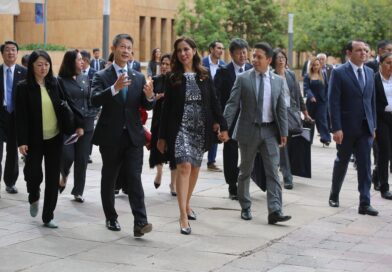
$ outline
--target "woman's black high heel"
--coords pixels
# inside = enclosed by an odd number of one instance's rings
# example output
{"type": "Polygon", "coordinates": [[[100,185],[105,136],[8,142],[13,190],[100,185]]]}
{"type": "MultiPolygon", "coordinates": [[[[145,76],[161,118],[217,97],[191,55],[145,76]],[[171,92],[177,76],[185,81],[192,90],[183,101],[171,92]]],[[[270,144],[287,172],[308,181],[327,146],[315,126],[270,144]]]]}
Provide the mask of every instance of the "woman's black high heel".
{"type": "Polygon", "coordinates": [[[58,189],[60,194],[65,190],[67,181],[67,178],[61,177],[61,180],[59,182],[58,189]],[[64,185],[59,185],[62,183],[64,185]]]}
{"type": "Polygon", "coordinates": [[[181,221],[179,221],[180,225],[180,233],[186,235],[187,235],[191,234],[191,228],[189,222],[188,223],[188,227],[184,228],[181,226],[181,221]]]}

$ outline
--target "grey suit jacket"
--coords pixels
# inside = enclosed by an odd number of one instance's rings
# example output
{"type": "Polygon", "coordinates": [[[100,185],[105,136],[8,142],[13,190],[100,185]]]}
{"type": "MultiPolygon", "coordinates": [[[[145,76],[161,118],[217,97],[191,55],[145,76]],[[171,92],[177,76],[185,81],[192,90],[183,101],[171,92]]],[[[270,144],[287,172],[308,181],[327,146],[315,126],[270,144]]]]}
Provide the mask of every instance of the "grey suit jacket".
{"type": "MultiPolygon", "coordinates": [[[[232,138],[236,140],[240,143],[245,143],[254,139],[257,135],[259,126],[255,122],[258,113],[256,93],[256,73],[254,69],[251,69],[237,76],[237,77],[224,111],[224,116],[227,120],[228,126],[231,126],[237,111],[240,107],[240,112],[233,134],[232,138]]],[[[280,138],[288,135],[287,111],[284,100],[283,79],[279,76],[270,72],[272,113],[274,118],[274,121],[278,130],[278,142],[280,142],[280,138]]]]}

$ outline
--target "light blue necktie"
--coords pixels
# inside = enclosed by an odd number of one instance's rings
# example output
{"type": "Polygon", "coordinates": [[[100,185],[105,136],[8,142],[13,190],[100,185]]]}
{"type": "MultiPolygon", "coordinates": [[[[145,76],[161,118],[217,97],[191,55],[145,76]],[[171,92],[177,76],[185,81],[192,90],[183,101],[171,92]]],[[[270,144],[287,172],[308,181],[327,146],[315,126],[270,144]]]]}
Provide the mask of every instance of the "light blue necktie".
{"type": "MultiPolygon", "coordinates": [[[[123,98],[124,102],[126,101],[128,89],[128,86],[125,86],[121,91],[123,98]]],[[[119,72],[121,74],[125,73],[127,71],[124,69],[120,69],[119,72]]]]}
{"type": "Polygon", "coordinates": [[[7,110],[10,114],[13,110],[12,96],[13,80],[11,68],[8,68],[6,72],[6,90],[7,106],[7,110]]]}
{"type": "Polygon", "coordinates": [[[362,69],[360,68],[359,67],[357,71],[358,73],[358,80],[362,93],[364,90],[365,85],[364,81],[364,78],[362,73],[362,69]]]}

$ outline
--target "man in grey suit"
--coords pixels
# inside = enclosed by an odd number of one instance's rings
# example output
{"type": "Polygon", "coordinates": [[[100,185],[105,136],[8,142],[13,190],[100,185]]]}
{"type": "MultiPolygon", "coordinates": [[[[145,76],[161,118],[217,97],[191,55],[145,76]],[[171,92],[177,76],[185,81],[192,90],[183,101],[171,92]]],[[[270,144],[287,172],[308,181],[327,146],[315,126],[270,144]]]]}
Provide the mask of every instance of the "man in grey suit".
{"type": "Polygon", "coordinates": [[[278,172],[279,162],[279,146],[283,146],[286,144],[288,132],[287,111],[284,100],[283,79],[270,71],[269,66],[271,62],[273,53],[272,49],[268,43],[259,43],[254,46],[253,55],[253,69],[248,70],[237,76],[229,99],[225,108],[224,115],[230,128],[237,111],[240,107],[240,113],[233,134],[233,139],[238,140],[241,156],[240,171],[238,179],[238,197],[242,209],[241,214],[241,218],[245,220],[251,220],[251,200],[249,192],[250,177],[253,167],[253,163],[258,150],[261,154],[266,174],[268,211],[268,223],[272,224],[289,220],[292,218],[282,213],[282,190],[280,185],[278,172]]]}

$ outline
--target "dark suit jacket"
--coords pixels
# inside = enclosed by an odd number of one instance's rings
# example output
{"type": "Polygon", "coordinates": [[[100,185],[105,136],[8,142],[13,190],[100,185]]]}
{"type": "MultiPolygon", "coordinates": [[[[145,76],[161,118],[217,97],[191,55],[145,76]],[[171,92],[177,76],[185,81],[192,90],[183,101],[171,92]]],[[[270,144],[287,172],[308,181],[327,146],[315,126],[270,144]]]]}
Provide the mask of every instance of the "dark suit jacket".
{"type": "Polygon", "coordinates": [[[135,71],[128,67],[128,77],[132,82],[128,89],[128,94],[125,102],[120,92],[113,96],[111,91],[111,87],[117,79],[117,75],[114,66],[112,65],[109,67],[96,73],[93,80],[92,89],[92,104],[97,107],[102,106],[100,117],[96,126],[93,138],[93,144],[98,145],[114,146],[118,144],[122,135],[124,126],[125,126],[133,145],[142,147],[145,143],[145,135],[140,116],[139,107],[142,107],[148,110],[152,109],[154,101],[150,102],[146,99],[143,88],[146,83],[145,77],[140,73],[135,71]]]}
{"type": "Polygon", "coordinates": [[[285,69],[285,78],[290,92],[291,100],[291,101],[295,101],[295,105],[291,105],[293,108],[293,106],[297,107],[300,111],[304,111],[306,110],[306,106],[304,102],[299,84],[297,80],[294,72],[288,69],[285,69]]]}
{"type": "MultiPolygon", "coordinates": [[[[101,70],[105,68],[106,61],[102,59],[99,59],[99,70],[101,70]]],[[[94,69],[95,69],[95,58],[93,58],[90,62],[90,66],[94,69]]]]}
{"type": "Polygon", "coordinates": [[[384,85],[383,87],[381,76],[379,72],[378,71],[375,75],[375,84],[376,102],[377,120],[379,120],[383,118],[383,113],[385,112],[385,108],[388,104],[388,102],[385,94],[384,85]]]}
{"type": "Polygon", "coordinates": [[[325,71],[326,75],[324,75],[325,81],[328,83],[330,79],[333,68],[333,66],[329,64],[325,64],[325,71]]]}
{"type": "Polygon", "coordinates": [[[310,60],[306,60],[304,63],[304,65],[303,65],[301,73],[302,77],[303,77],[308,73],[307,69],[309,61],[310,60]]]}
{"type": "MultiPolygon", "coordinates": [[[[4,83],[5,79],[3,77],[3,69],[4,65],[0,65],[0,99],[1,103],[0,108],[0,143],[6,140],[6,138],[7,132],[6,134],[7,129],[9,129],[5,123],[5,119],[4,113],[5,115],[5,110],[3,106],[4,96],[5,91],[4,88],[4,83]]],[[[15,66],[13,82],[13,88],[12,95],[13,99],[12,104],[13,102],[15,106],[16,89],[17,85],[21,80],[25,79],[27,71],[25,68],[17,64],[15,66]]]]}
{"type": "MultiPolygon", "coordinates": [[[[181,84],[173,85],[169,77],[165,82],[165,100],[163,104],[160,123],[159,136],[160,139],[165,139],[168,146],[168,153],[170,158],[174,158],[174,154],[175,140],[182,120],[184,109],[185,99],[186,81],[184,76],[181,84]]],[[[220,124],[221,131],[227,131],[227,124],[224,118],[223,118],[219,103],[216,96],[212,80],[210,78],[203,80],[196,76],[196,81],[201,91],[202,99],[202,104],[205,114],[206,112],[205,129],[205,140],[204,149],[205,151],[209,150],[216,137],[215,133],[213,131],[213,124],[216,123],[220,124]]]]}
{"type": "MultiPolygon", "coordinates": [[[[141,66],[140,62],[134,60],[132,63],[132,64],[131,68],[136,71],[141,72],[141,66]]],[[[130,61],[129,63],[131,63],[130,61]]]]}
{"type": "Polygon", "coordinates": [[[377,73],[379,70],[379,61],[378,63],[377,59],[372,60],[374,61],[370,61],[366,63],[365,64],[365,65],[372,69],[374,73],[377,73]]]}
{"type": "Polygon", "coordinates": [[[77,124],[81,124],[78,126],[82,126],[86,132],[94,130],[94,124],[95,112],[91,114],[89,105],[90,103],[90,86],[88,78],[86,75],[81,74],[76,77],[76,81],[72,78],[59,78],[59,82],[61,85],[63,91],[66,92],[68,99],[72,100],[73,106],[79,111],[82,116],[82,118],[77,117],[77,124]]]}
{"type": "Polygon", "coordinates": [[[366,83],[363,93],[360,87],[358,81],[352,68],[350,63],[347,62],[332,71],[328,92],[329,98],[329,105],[332,129],[333,132],[340,130],[342,130],[344,134],[356,136],[361,134],[363,121],[366,120],[369,129],[369,133],[373,134],[376,128],[376,115],[374,81],[374,72],[368,67],[364,65],[364,72],[366,83]]]}
{"type": "MultiPolygon", "coordinates": [[[[33,86],[27,83],[27,80],[23,80],[17,85],[17,89],[15,103],[16,126],[17,130],[17,140],[18,146],[25,145],[31,146],[32,145],[41,145],[43,140],[42,110],[41,93],[40,86],[34,82],[33,86]]],[[[52,87],[48,87],[48,92],[49,96],[52,101],[61,135],[62,133],[62,126],[60,109],[61,99],[66,99],[62,96],[57,83],[52,85],[52,87]]]]}
{"type": "MultiPolygon", "coordinates": [[[[221,66],[217,71],[214,79],[214,83],[217,95],[220,101],[222,111],[223,111],[226,105],[226,103],[230,96],[231,90],[234,84],[236,77],[234,65],[231,61],[230,63],[224,66],[221,66]]],[[[245,70],[248,70],[252,68],[252,67],[253,66],[246,62],[245,66],[245,70]]]]}
{"type": "Polygon", "coordinates": [[[90,67],[89,71],[87,75],[89,79],[90,83],[90,87],[91,86],[94,74],[97,72],[94,68],[90,66],[90,67]]]}

